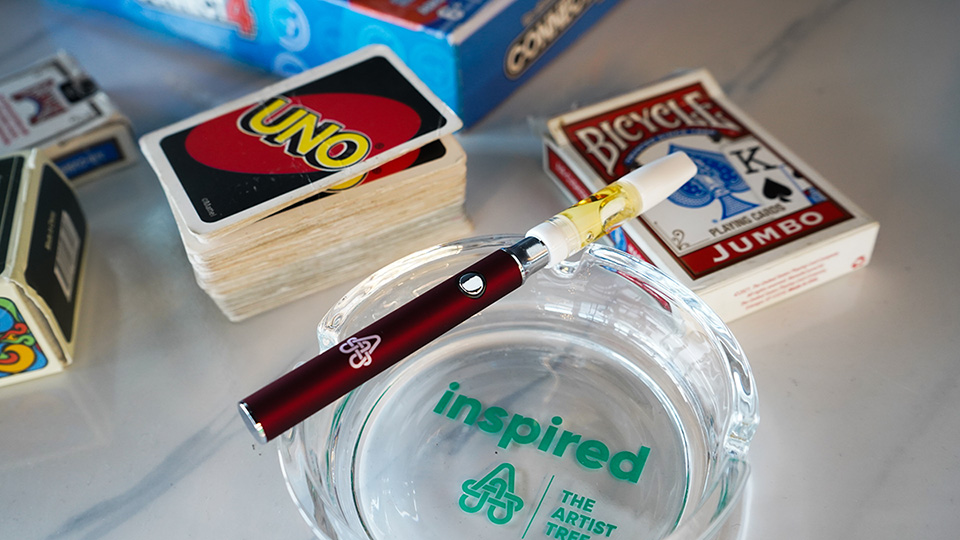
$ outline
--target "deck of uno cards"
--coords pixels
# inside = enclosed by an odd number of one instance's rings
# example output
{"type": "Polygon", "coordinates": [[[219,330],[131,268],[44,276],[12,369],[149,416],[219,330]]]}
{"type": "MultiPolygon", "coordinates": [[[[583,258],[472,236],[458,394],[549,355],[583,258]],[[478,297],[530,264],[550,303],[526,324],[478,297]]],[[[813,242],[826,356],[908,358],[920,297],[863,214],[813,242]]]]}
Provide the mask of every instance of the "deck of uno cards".
{"type": "Polygon", "coordinates": [[[181,229],[181,235],[198,283],[231,320],[240,320],[352,278],[358,278],[414,251],[469,235],[472,227],[463,210],[466,182],[465,153],[452,136],[446,136],[372,171],[358,184],[323,192],[244,227],[206,242],[199,242],[181,229]]]}
{"type": "Polygon", "coordinates": [[[466,175],[465,154],[450,134],[462,125],[458,117],[440,101],[385,47],[373,46],[283,81],[258,92],[144,136],[140,145],[159,177],[175,217],[198,282],[231,320],[239,320],[346,279],[357,277],[410,252],[464,235],[472,228],[463,213],[466,175]]]}
{"type": "Polygon", "coordinates": [[[332,186],[345,183],[370,170],[457,129],[462,125],[452,110],[433,95],[387,47],[371,46],[283,81],[262,90],[144,136],[139,144],[156,172],[175,211],[189,232],[199,238],[211,237],[266,216],[332,186]]]}
{"type": "Polygon", "coordinates": [[[612,237],[619,248],[648,259],[702,296],[727,321],[865,265],[871,254],[879,226],[834,187],[730,102],[706,70],[686,73],[623,96],[551,119],[545,145],[545,169],[567,190],[577,197],[596,190],[631,170],[664,155],[683,150],[699,166],[697,175],[667,200],[626,225],[612,237]]]}

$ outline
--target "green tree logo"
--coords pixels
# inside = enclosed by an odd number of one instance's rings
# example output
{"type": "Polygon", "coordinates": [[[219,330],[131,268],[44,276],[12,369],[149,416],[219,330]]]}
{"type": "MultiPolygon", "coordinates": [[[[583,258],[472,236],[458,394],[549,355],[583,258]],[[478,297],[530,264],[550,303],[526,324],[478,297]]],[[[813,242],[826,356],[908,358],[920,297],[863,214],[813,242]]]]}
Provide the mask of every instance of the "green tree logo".
{"type": "Polygon", "coordinates": [[[523,500],[514,493],[515,469],[510,463],[503,463],[479,480],[469,479],[462,484],[463,495],[459,498],[459,505],[462,510],[469,513],[478,513],[486,506],[486,515],[491,522],[498,525],[507,524],[513,517],[515,512],[523,508],[523,500]]]}

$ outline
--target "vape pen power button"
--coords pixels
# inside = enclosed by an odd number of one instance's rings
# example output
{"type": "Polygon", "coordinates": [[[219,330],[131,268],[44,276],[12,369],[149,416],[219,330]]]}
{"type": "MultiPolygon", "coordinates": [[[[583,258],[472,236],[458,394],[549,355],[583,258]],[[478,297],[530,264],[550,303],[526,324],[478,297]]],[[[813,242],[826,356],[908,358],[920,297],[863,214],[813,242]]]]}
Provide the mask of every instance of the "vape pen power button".
{"type": "Polygon", "coordinates": [[[467,272],[460,276],[458,283],[460,290],[466,295],[471,298],[479,298],[485,292],[485,280],[481,274],[474,272],[467,272]]]}

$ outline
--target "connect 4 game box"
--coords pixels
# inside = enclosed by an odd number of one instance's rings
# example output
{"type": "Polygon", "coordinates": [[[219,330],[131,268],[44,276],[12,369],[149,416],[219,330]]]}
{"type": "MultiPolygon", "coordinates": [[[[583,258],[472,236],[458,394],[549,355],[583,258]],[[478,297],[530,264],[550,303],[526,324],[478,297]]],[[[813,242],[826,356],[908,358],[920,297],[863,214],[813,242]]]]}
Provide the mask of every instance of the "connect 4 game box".
{"type": "Polygon", "coordinates": [[[544,149],[545,169],[574,198],[580,199],[631,170],[664,155],[682,150],[699,166],[697,175],[661,204],[623,226],[611,237],[617,246],[658,266],[700,295],[727,322],[862,267],[870,260],[879,225],[831,184],[730,102],[706,70],[688,72],[629,94],[550,119],[544,149]]]}
{"type": "Polygon", "coordinates": [[[237,58],[284,75],[301,72],[347,54],[370,44],[388,45],[444,102],[451,106],[467,126],[474,123],[544,65],[550,61],[615,5],[618,0],[63,0],[70,3],[99,8],[125,17],[148,27],[168,32],[226,53],[237,58]]]}

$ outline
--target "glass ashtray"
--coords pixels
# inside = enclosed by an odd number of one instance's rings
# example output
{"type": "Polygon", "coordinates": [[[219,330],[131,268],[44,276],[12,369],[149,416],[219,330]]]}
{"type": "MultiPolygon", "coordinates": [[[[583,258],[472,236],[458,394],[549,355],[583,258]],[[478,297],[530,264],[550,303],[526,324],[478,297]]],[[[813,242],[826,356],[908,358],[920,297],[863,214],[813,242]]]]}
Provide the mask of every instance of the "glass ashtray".
{"type": "MultiPolygon", "coordinates": [[[[747,450],[757,426],[757,394],[749,365],[731,332],[697,296],[655,268],[618,250],[593,244],[576,259],[533,274],[523,286],[281,436],[278,452],[291,496],[317,537],[326,540],[556,539],[560,540],[714,538],[729,518],[745,488],[748,475],[747,450]]],[[[321,350],[333,345],[494,250],[514,244],[521,237],[499,236],[464,240],[422,251],[394,263],[361,282],[330,310],[317,326],[321,350]]]]}

